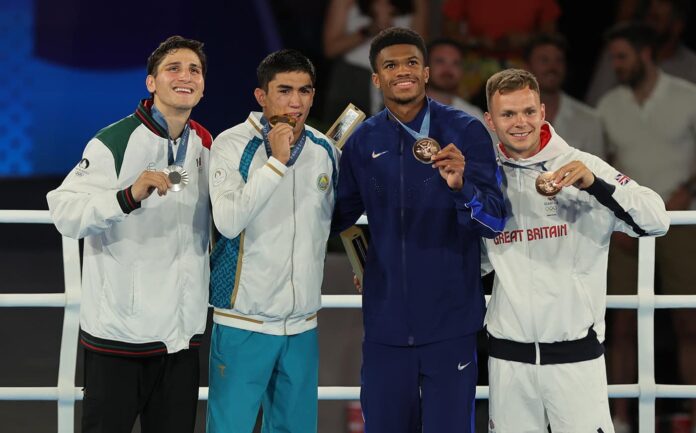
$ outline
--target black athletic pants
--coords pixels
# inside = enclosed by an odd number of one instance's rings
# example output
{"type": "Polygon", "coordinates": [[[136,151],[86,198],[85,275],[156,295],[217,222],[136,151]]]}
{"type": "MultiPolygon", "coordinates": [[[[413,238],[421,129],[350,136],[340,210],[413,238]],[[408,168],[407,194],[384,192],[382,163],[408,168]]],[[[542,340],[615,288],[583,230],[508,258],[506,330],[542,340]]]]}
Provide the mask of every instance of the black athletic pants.
{"type": "Polygon", "coordinates": [[[199,377],[199,351],[197,347],[171,354],[143,357],[129,357],[106,355],[85,349],[85,394],[83,402],[82,433],[131,433],[135,420],[139,414],[142,433],[192,433],[194,429],[198,397],[199,377]]]}

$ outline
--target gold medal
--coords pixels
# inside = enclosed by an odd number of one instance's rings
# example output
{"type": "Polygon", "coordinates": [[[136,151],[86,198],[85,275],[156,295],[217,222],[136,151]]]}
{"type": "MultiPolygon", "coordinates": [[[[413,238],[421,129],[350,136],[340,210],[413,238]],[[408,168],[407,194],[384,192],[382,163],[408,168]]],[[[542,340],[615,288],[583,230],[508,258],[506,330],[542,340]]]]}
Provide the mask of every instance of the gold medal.
{"type": "Polygon", "coordinates": [[[439,144],[436,140],[432,138],[427,137],[419,139],[414,143],[412,151],[414,156],[418,161],[423,163],[428,164],[432,163],[432,158],[435,154],[441,150],[441,146],[439,144]]]}
{"type": "Polygon", "coordinates": [[[297,118],[286,115],[273,115],[275,116],[271,116],[268,120],[272,127],[279,123],[285,123],[289,124],[292,128],[294,128],[296,124],[296,119],[297,118]]]}
{"type": "Polygon", "coordinates": [[[163,170],[163,172],[168,178],[171,184],[168,190],[175,192],[180,191],[187,185],[189,181],[189,177],[187,172],[181,167],[176,165],[171,165],[163,170]]]}
{"type": "Polygon", "coordinates": [[[555,176],[553,172],[542,172],[537,178],[535,182],[536,189],[538,193],[544,196],[551,197],[556,195],[561,189],[553,180],[555,176]]]}

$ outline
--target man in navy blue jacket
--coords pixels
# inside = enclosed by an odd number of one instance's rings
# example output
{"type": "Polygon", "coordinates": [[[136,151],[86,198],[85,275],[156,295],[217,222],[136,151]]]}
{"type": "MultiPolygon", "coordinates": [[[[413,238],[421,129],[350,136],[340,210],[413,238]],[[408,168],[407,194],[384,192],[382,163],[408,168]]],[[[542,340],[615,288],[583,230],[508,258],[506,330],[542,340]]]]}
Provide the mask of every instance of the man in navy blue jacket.
{"type": "Polygon", "coordinates": [[[335,233],[350,227],[365,210],[369,218],[371,238],[364,277],[363,308],[364,336],[361,399],[367,430],[371,433],[408,433],[421,431],[443,433],[473,432],[473,411],[477,373],[476,356],[476,332],[481,329],[485,306],[480,279],[480,236],[492,237],[504,229],[505,211],[491,139],[482,123],[470,115],[426,98],[425,87],[429,72],[424,62],[426,50],[422,37],[409,29],[390,28],[380,33],[371,43],[370,56],[373,84],[382,91],[386,109],[363,123],[346,143],[340,163],[337,199],[332,228],[335,233]]]}

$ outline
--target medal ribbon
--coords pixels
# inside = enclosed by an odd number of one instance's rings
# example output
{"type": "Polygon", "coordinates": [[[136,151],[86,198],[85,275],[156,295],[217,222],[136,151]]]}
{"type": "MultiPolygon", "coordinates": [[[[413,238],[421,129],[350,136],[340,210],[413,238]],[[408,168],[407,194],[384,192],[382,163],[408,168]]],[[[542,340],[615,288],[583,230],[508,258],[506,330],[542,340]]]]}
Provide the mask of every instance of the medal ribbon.
{"type": "Polygon", "coordinates": [[[541,173],[548,171],[545,166],[543,162],[542,163],[538,163],[536,164],[541,165],[541,170],[532,167],[519,165],[504,161],[502,164],[510,167],[533,171],[541,173]]]}
{"type": "Polygon", "coordinates": [[[387,110],[392,117],[416,140],[424,138],[428,138],[430,125],[430,115],[429,102],[426,98],[426,112],[423,119],[420,129],[418,132],[403,123],[387,108],[387,110]]]}
{"type": "Polygon", "coordinates": [[[176,165],[183,168],[185,161],[187,151],[187,147],[190,130],[191,129],[187,121],[181,135],[177,152],[176,158],[174,158],[174,153],[173,148],[174,144],[174,140],[169,136],[168,127],[166,120],[160,111],[159,111],[153,103],[151,110],[152,117],[167,131],[168,145],[168,165],[176,165]]]}
{"type": "MultiPolygon", "coordinates": [[[[304,128],[300,136],[294,145],[291,146],[290,157],[286,165],[288,167],[292,166],[298,158],[306,140],[306,134],[304,128]]],[[[272,155],[272,150],[268,138],[268,134],[272,128],[270,124],[263,115],[261,119],[262,127],[262,134],[265,147],[267,155],[270,158],[272,155]]]]}

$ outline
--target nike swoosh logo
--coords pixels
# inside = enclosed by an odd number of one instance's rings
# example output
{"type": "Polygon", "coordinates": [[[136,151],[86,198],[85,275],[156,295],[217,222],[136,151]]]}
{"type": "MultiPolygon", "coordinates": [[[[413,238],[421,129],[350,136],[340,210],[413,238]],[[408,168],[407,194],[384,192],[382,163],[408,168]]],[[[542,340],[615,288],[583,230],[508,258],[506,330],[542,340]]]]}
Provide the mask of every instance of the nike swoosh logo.
{"type": "Polygon", "coordinates": [[[468,363],[467,363],[463,365],[460,363],[458,364],[457,369],[460,371],[465,369],[470,363],[469,361],[468,363]]]}
{"type": "Polygon", "coordinates": [[[384,151],[379,153],[375,153],[373,149],[372,156],[372,158],[375,159],[388,152],[389,151],[384,151]]]}

